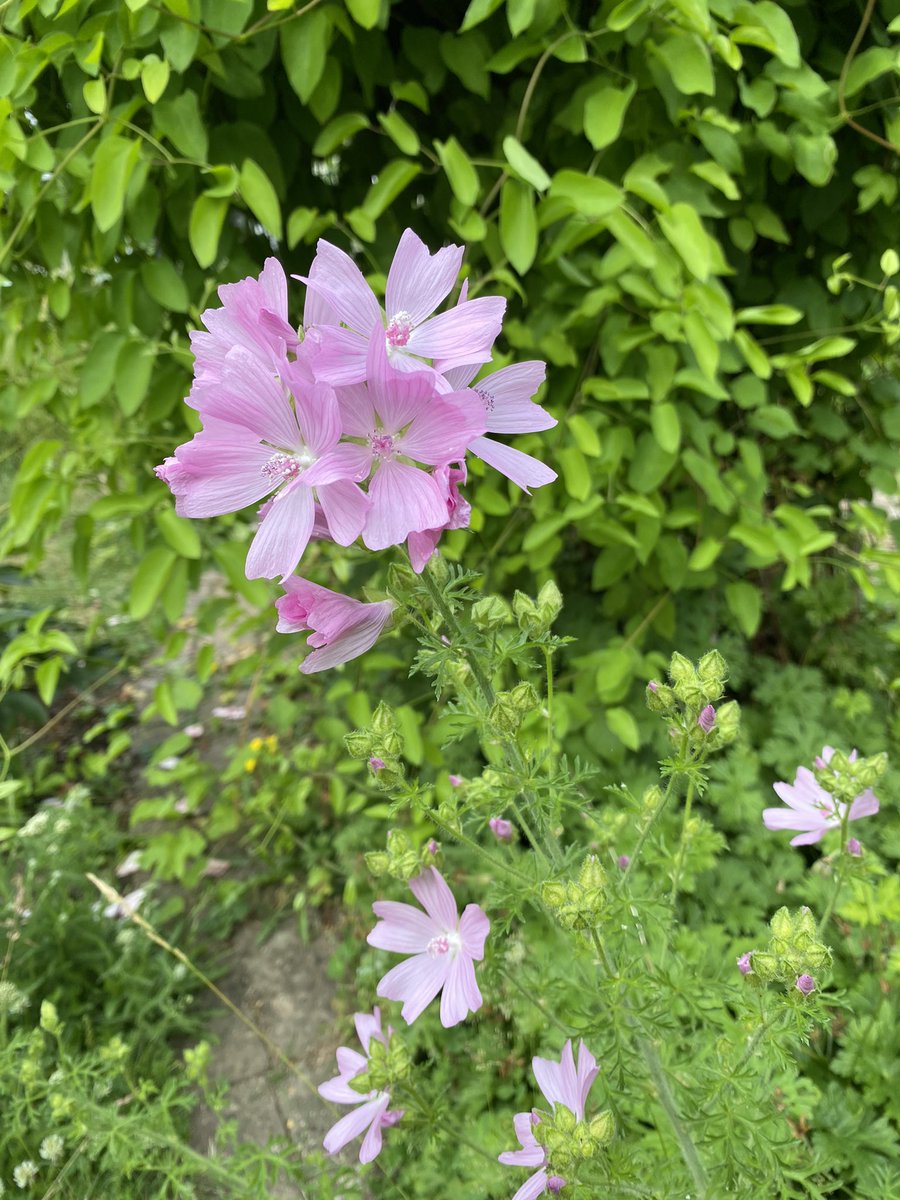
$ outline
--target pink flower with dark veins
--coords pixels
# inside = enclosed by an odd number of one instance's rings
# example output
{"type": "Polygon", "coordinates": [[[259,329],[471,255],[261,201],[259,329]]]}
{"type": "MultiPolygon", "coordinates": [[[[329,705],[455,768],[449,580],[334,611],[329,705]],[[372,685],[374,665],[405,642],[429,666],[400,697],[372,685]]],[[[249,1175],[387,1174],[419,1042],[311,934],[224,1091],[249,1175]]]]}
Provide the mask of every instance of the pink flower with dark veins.
{"type": "Polygon", "coordinates": [[[474,962],[483,960],[485,940],[490,928],[488,918],[478,905],[469,903],[460,917],[454,895],[435,867],[428,867],[408,885],[425,911],[408,904],[389,901],[376,901],[372,908],[379,920],[366,939],[371,946],[412,956],[388,972],[379,982],[376,993],[383,998],[404,1002],[400,1013],[408,1024],[412,1023],[441,991],[440,1020],[445,1029],[454,1026],[481,1007],[482,997],[475,978],[474,962]]]}
{"type": "Polygon", "coordinates": [[[352,1080],[365,1073],[368,1067],[370,1048],[373,1039],[388,1047],[393,1032],[390,1026],[383,1033],[380,1009],[376,1006],[371,1014],[355,1014],[356,1029],[364,1054],[346,1047],[340,1047],[336,1052],[339,1075],[319,1086],[318,1091],[326,1099],[334,1103],[358,1106],[340,1120],[326,1133],[323,1145],[329,1155],[335,1154],[354,1138],[365,1133],[359,1152],[359,1162],[370,1163],[382,1150],[382,1130],[396,1124],[403,1116],[403,1110],[390,1111],[390,1093],[385,1090],[358,1091],[350,1086],[352,1080]]]}
{"type": "Polygon", "coordinates": [[[396,605],[392,600],[368,603],[344,596],[294,575],[282,582],[287,594],[276,601],[279,617],[276,629],[282,633],[312,632],[307,642],[314,650],[300,666],[301,673],[310,674],[342,664],[365,653],[381,636],[396,605]]]}
{"type": "MultiPolygon", "coordinates": [[[[785,830],[801,832],[789,842],[793,846],[818,843],[827,830],[841,828],[845,815],[850,821],[876,814],[879,810],[879,801],[872,789],[866,789],[852,801],[847,815],[846,803],[839,801],[822,787],[808,768],[800,766],[793,784],[781,781],[772,786],[787,807],[764,809],[763,820],[766,828],[772,831],[785,830]]],[[[829,764],[835,749],[825,746],[820,757],[823,766],[829,764]]],[[[855,750],[850,761],[856,756],[855,750]]]]}

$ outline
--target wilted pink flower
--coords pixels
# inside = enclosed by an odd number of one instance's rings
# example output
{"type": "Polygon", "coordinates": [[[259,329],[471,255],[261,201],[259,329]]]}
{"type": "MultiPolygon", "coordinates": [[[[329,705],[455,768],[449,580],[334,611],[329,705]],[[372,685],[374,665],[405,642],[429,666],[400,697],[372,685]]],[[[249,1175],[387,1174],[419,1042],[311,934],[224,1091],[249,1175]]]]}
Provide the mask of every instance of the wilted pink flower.
{"type": "MultiPolygon", "coordinates": [[[[556,1105],[563,1105],[579,1122],[584,1120],[587,1096],[599,1070],[596,1061],[581,1041],[579,1048],[578,1063],[576,1068],[571,1043],[568,1039],[563,1049],[560,1062],[534,1057],[532,1064],[534,1073],[543,1095],[555,1110],[556,1105]]],[[[558,1174],[547,1176],[548,1158],[545,1148],[538,1143],[533,1133],[533,1127],[540,1122],[539,1113],[518,1113],[514,1118],[514,1129],[522,1149],[500,1154],[499,1161],[505,1165],[540,1168],[518,1191],[512,1200],[532,1200],[548,1191],[558,1192],[566,1183],[558,1174]]]]}
{"type": "Polygon", "coordinates": [[[484,957],[484,943],[490,927],[488,919],[478,904],[468,904],[460,918],[452,891],[435,867],[429,867],[409,882],[410,889],[426,912],[404,903],[376,901],[372,909],[380,919],[366,940],[372,946],[413,956],[388,972],[379,982],[376,993],[383,998],[404,1002],[401,1014],[410,1025],[443,988],[439,1015],[442,1025],[448,1029],[482,1006],[482,997],[475,978],[474,963],[484,957]]]}
{"type": "Polygon", "coordinates": [[[753,951],[749,952],[746,952],[737,959],[737,965],[741,974],[746,976],[753,971],[751,959],[753,951]]]}
{"type": "Polygon", "coordinates": [[[467,474],[464,462],[460,468],[447,465],[435,467],[433,477],[444,497],[447,510],[446,522],[438,528],[410,532],[407,543],[412,568],[418,575],[422,571],[436,549],[443,531],[468,527],[471,514],[471,507],[461,494],[458,485],[466,482],[467,474]]]}
{"type": "Polygon", "coordinates": [[[847,851],[851,856],[858,857],[862,856],[862,850],[861,843],[855,838],[849,838],[846,847],[847,851]]]}
{"type": "Polygon", "coordinates": [[[797,977],[795,984],[796,989],[800,991],[805,996],[811,994],[816,988],[816,984],[814,978],[807,974],[802,974],[797,977]]]}
{"type": "MultiPolygon", "coordinates": [[[[545,379],[546,363],[534,360],[504,367],[471,385],[479,365],[445,371],[448,384],[455,389],[470,384],[484,407],[486,432],[509,434],[544,431],[556,425],[558,421],[531,399],[545,379]]],[[[544,486],[557,478],[557,473],[537,459],[492,438],[479,436],[469,444],[471,452],[510,479],[527,492],[530,488],[544,486]]]]}
{"type": "Polygon", "coordinates": [[[195,740],[203,736],[204,732],[204,725],[197,723],[193,724],[190,724],[183,729],[184,734],[188,737],[195,740]]]}
{"type": "MultiPolygon", "coordinates": [[[[850,821],[878,813],[879,800],[871,789],[867,789],[854,799],[847,814],[847,805],[824,790],[809,769],[801,766],[798,770],[793,785],[779,781],[772,786],[788,808],[766,808],[763,813],[764,824],[768,830],[797,830],[801,832],[789,842],[793,846],[817,843],[827,830],[841,827],[845,814],[850,821]]],[[[827,765],[835,750],[827,745],[822,752],[822,762],[827,765]]]]}
{"type": "Polygon", "coordinates": [[[387,1047],[393,1032],[389,1025],[385,1034],[382,1030],[380,1009],[376,1006],[371,1014],[355,1014],[356,1032],[363,1047],[364,1055],[346,1047],[340,1047],[336,1053],[339,1075],[319,1085],[318,1091],[326,1099],[335,1103],[359,1106],[339,1120],[326,1134],[323,1145],[328,1154],[335,1154],[350,1141],[366,1131],[359,1153],[359,1161],[364,1164],[372,1161],[382,1149],[382,1129],[396,1124],[403,1115],[402,1110],[389,1111],[390,1092],[373,1090],[366,1093],[357,1092],[350,1085],[350,1081],[367,1071],[371,1040],[376,1039],[387,1047]]]}
{"type": "Polygon", "coordinates": [[[489,821],[489,826],[497,839],[501,841],[507,842],[512,839],[514,828],[511,822],[507,819],[499,817],[492,817],[489,821]]]}
{"type": "Polygon", "coordinates": [[[129,853],[125,859],[117,866],[115,872],[117,877],[122,878],[128,877],[138,872],[141,868],[141,852],[136,850],[129,853]]]}
{"type": "Polygon", "coordinates": [[[366,356],[374,330],[400,369],[421,368],[423,359],[434,360],[440,370],[467,363],[484,363],[490,359],[492,346],[499,332],[506,304],[504,298],[492,296],[466,301],[437,316],[431,316],[456,285],[464,248],[451,245],[432,254],[412,230],[408,229],[401,236],[386,282],[385,313],[357,266],[347,254],[323,239],[318,240],[316,254],[308,277],[297,276],[328,305],[326,333],[320,340],[311,362],[317,378],[336,386],[363,382],[367,376],[366,356]]]}
{"type": "Polygon", "coordinates": [[[370,604],[344,596],[294,575],[282,582],[287,594],[276,601],[279,617],[276,628],[278,632],[293,633],[312,630],[307,644],[314,648],[301,665],[300,670],[306,674],[317,672],[346,662],[364,653],[378,640],[396,606],[391,599],[370,604]]]}
{"type": "Polygon", "coordinates": [[[716,709],[710,704],[703,708],[698,717],[697,723],[704,733],[709,733],[713,729],[716,719],[716,709]]]}
{"type": "Polygon", "coordinates": [[[461,786],[463,782],[463,780],[461,776],[454,774],[449,774],[448,779],[452,787],[457,788],[461,786]]]}
{"type": "Polygon", "coordinates": [[[257,361],[240,346],[228,353],[214,383],[197,383],[189,399],[202,416],[205,427],[155,470],[176,496],[176,512],[181,516],[199,518],[237,511],[275,492],[248,550],[246,569],[248,578],[286,576],[296,568],[312,535],[318,500],[334,541],[347,546],[363,531],[369,501],[356,485],[359,447],[341,443],[341,415],[333,390],[307,381],[297,364],[282,360],[276,370],[261,371],[257,361]]]}
{"type": "Polygon", "coordinates": [[[140,887],[123,896],[120,900],[103,907],[103,915],[109,918],[121,920],[137,910],[147,895],[147,887],[140,887]]]}
{"type": "MultiPolygon", "coordinates": [[[[355,455],[354,478],[363,480],[373,471],[368,487],[370,507],[363,531],[363,541],[370,550],[382,549],[405,541],[411,532],[442,529],[448,521],[448,497],[432,474],[411,463],[440,467],[464,458],[468,443],[484,429],[483,413],[473,394],[467,391],[437,396],[432,375],[422,371],[403,373],[391,367],[382,338],[372,337],[367,358],[368,384],[341,388],[338,396],[344,432],[364,442],[351,448],[355,455]]],[[[312,468],[305,476],[312,482],[318,481],[318,468],[312,468]]]]}

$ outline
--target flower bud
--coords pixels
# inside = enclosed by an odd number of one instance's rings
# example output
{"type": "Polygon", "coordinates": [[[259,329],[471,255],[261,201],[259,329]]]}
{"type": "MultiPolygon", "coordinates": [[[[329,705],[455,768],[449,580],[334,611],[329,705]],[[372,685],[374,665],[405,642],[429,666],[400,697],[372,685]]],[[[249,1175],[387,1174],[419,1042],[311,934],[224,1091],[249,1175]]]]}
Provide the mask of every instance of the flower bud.
{"type": "Polygon", "coordinates": [[[861,843],[855,838],[850,838],[847,843],[846,850],[852,857],[861,857],[862,853],[861,843]]]}
{"type": "Polygon", "coordinates": [[[669,677],[673,685],[694,682],[697,677],[692,663],[682,654],[675,652],[671,658],[668,670],[669,677]]]}
{"type": "Polygon", "coordinates": [[[574,1132],[577,1124],[577,1119],[574,1113],[564,1105],[560,1104],[556,1104],[554,1108],[554,1119],[553,1123],[558,1131],[563,1134],[570,1135],[574,1132]]]}
{"type": "Polygon", "coordinates": [[[563,605],[563,597],[554,580],[550,580],[542,586],[537,598],[538,615],[544,630],[548,630],[559,614],[563,605]]]}
{"type": "Polygon", "coordinates": [[[391,865],[391,861],[389,855],[383,851],[372,851],[365,854],[366,866],[372,876],[379,877],[388,873],[391,865]]]}
{"type": "Polygon", "coordinates": [[[738,735],[740,727],[740,705],[735,701],[728,701],[716,708],[715,717],[715,726],[710,737],[711,744],[716,748],[724,747],[734,742],[738,735]]]}
{"type": "Polygon", "coordinates": [[[510,622],[512,618],[512,611],[508,603],[499,596],[491,595],[478,600],[473,606],[471,612],[471,618],[474,625],[484,632],[490,632],[498,630],[510,622]]]}
{"type": "Polygon", "coordinates": [[[676,699],[674,691],[668,686],[652,680],[647,686],[645,695],[648,708],[653,712],[661,714],[670,714],[675,707],[676,699]]]}
{"type": "Polygon", "coordinates": [[[623,854],[617,857],[616,863],[619,869],[623,871],[627,870],[631,861],[630,856],[623,854]]]}
{"type": "Polygon", "coordinates": [[[369,766],[375,773],[385,768],[386,764],[383,759],[374,756],[369,758],[369,766]]]}
{"type": "Polygon", "coordinates": [[[566,901],[566,890],[564,885],[558,882],[547,881],[543,884],[541,890],[541,896],[543,901],[546,906],[554,910],[558,910],[566,901]]]}
{"type": "Polygon", "coordinates": [[[750,951],[743,954],[737,959],[737,965],[741,974],[745,976],[753,972],[752,958],[754,952],[750,951]]]}
{"type": "Polygon", "coordinates": [[[856,765],[855,778],[861,790],[874,787],[885,773],[888,763],[887,754],[883,753],[860,760],[856,765]]]}
{"type": "Polygon", "coordinates": [[[699,661],[697,668],[698,675],[703,685],[724,685],[727,678],[727,665],[725,660],[718,650],[714,649],[703,655],[699,661]]]}
{"type": "Polygon", "coordinates": [[[814,978],[808,974],[800,974],[795,981],[795,988],[805,996],[809,996],[816,988],[816,984],[814,978]]]}
{"type": "Polygon", "coordinates": [[[345,735],[344,740],[350,758],[359,759],[370,758],[372,753],[372,738],[368,731],[358,730],[345,735]]]}
{"type": "Polygon", "coordinates": [[[454,774],[448,774],[448,780],[451,786],[458,789],[463,783],[463,779],[461,776],[454,774]]]}
{"type": "Polygon", "coordinates": [[[373,716],[371,727],[372,732],[381,737],[397,730],[397,722],[392,710],[385,702],[381,701],[378,705],[373,716]]]}
{"type": "Polygon", "coordinates": [[[589,1128],[590,1135],[593,1141],[601,1146],[608,1144],[614,1136],[615,1128],[613,1116],[608,1110],[597,1115],[590,1121],[589,1128]]]}
{"type": "Polygon", "coordinates": [[[716,722],[716,711],[712,704],[707,704],[701,711],[697,719],[697,723],[701,730],[706,734],[711,732],[716,722]]]}
{"type": "Polygon", "coordinates": [[[528,632],[538,623],[539,617],[537,607],[532,599],[522,592],[517,590],[514,594],[512,605],[512,611],[522,632],[528,632]]]}
{"type": "Polygon", "coordinates": [[[514,831],[514,827],[510,821],[504,818],[498,817],[492,817],[489,821],[489,827],[499,841],[508,842],[512,840],[514,831]]]}
{"type": "Polygon", "coordinates": [[[59,1019],[58,1012],[54,1004],[48,1000],[42,1000],[40,1008],[40,1027],[52,1035],[57,1036],[61,1033],[62,1025],[59,1019]]]}
{"type": "Polygon", "coordinates": [[[566,1180],[558,1175],[549,1176],[547,1183],[548,1189],[552,1194],[558,1194],[566,1185],[566,1180]]]}

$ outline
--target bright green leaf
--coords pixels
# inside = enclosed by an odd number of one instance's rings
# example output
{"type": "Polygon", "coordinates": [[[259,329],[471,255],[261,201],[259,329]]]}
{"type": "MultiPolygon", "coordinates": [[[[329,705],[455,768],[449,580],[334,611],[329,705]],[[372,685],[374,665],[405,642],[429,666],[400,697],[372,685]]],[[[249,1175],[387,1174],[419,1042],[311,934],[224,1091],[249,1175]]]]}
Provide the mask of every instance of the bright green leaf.
{"type": "Polygon", "coordinates": [[[253,214],[265,229],[279,241],[282,237],[282,221],[280,207],[276,191],[263,169],[252,159],[247,158],[242,164],[239,184],[241,195],[253,214]]]}
{"type": "Polygon", "coordinates": [[[132,173],[139,157],[140,148],[138,142],[111,134],[99,144],[94,159],[90,188],[91,206],[98,229],[102,232],[108,231],[122,215],[127,187],[132,173]]]}
{"type": "Polygon", "coordinates": [[[202,194],[195,200],[191,213],[189,225],[189,237],[191,248],[198,263],[203,269],[212,265],[216,258],[219,240],[229,205],[227,199],[212,197],[202,194]]]}
{"type": "Polygon", "coordinates": [[[440,160],[454,194],[461,203],[469,207],[475,204],[479,191],[479,180],[477,172],[456,137],[450,137],[445,143],[438,141],[434,143],[440,160]]]}
{"type": "Polygon", "coordinates": [[[516,175],[540,192],[549,188],[551,182],[550,177],[538,161],[525,148],[514,136],[508,135],[503,140],[503,149],[505,157],[516,175]]]}
{"type": "Polygon", "coordinates": [[[524,275],[534,262],[537,250],[537,228],[532,191],[526,186],[513,179],[507,179],[503,184],[500,201],[499,228],[501,246],[508,259],[519,275],[524,275]]]}
{"type": "Polygon", "coordinates": [[[583,127],[586,136],[595,150],[601,149],[615,142],[620,135],[626,111],[636,90],[634,83],[630,83],[622,89],[604,85],[590,95],[585,102],[584,109],[583,127]]]}

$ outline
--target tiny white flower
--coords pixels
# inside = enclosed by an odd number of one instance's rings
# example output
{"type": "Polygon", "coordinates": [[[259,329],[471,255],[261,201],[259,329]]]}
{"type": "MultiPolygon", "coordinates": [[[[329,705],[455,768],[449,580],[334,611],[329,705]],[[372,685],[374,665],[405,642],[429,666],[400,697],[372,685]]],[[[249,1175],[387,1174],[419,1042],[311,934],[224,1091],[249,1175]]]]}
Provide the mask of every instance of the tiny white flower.
{"type": "Polygon", "coordinates": [[[62,1155],[64,1151],[64,1142],[61,1136],[57,1134],[52,1134],[44,1138],[39,1149],[40,1157],[52,1163],[56,1162],[62,1155]]]}
{"type": "Polygon", "coordinates": [[[26,1160],[14,1167],[13,1178],[15,1183],[21,1190],[29,1187],[38,1174],[38,1167],[32,1160],[26,1160]]]}

